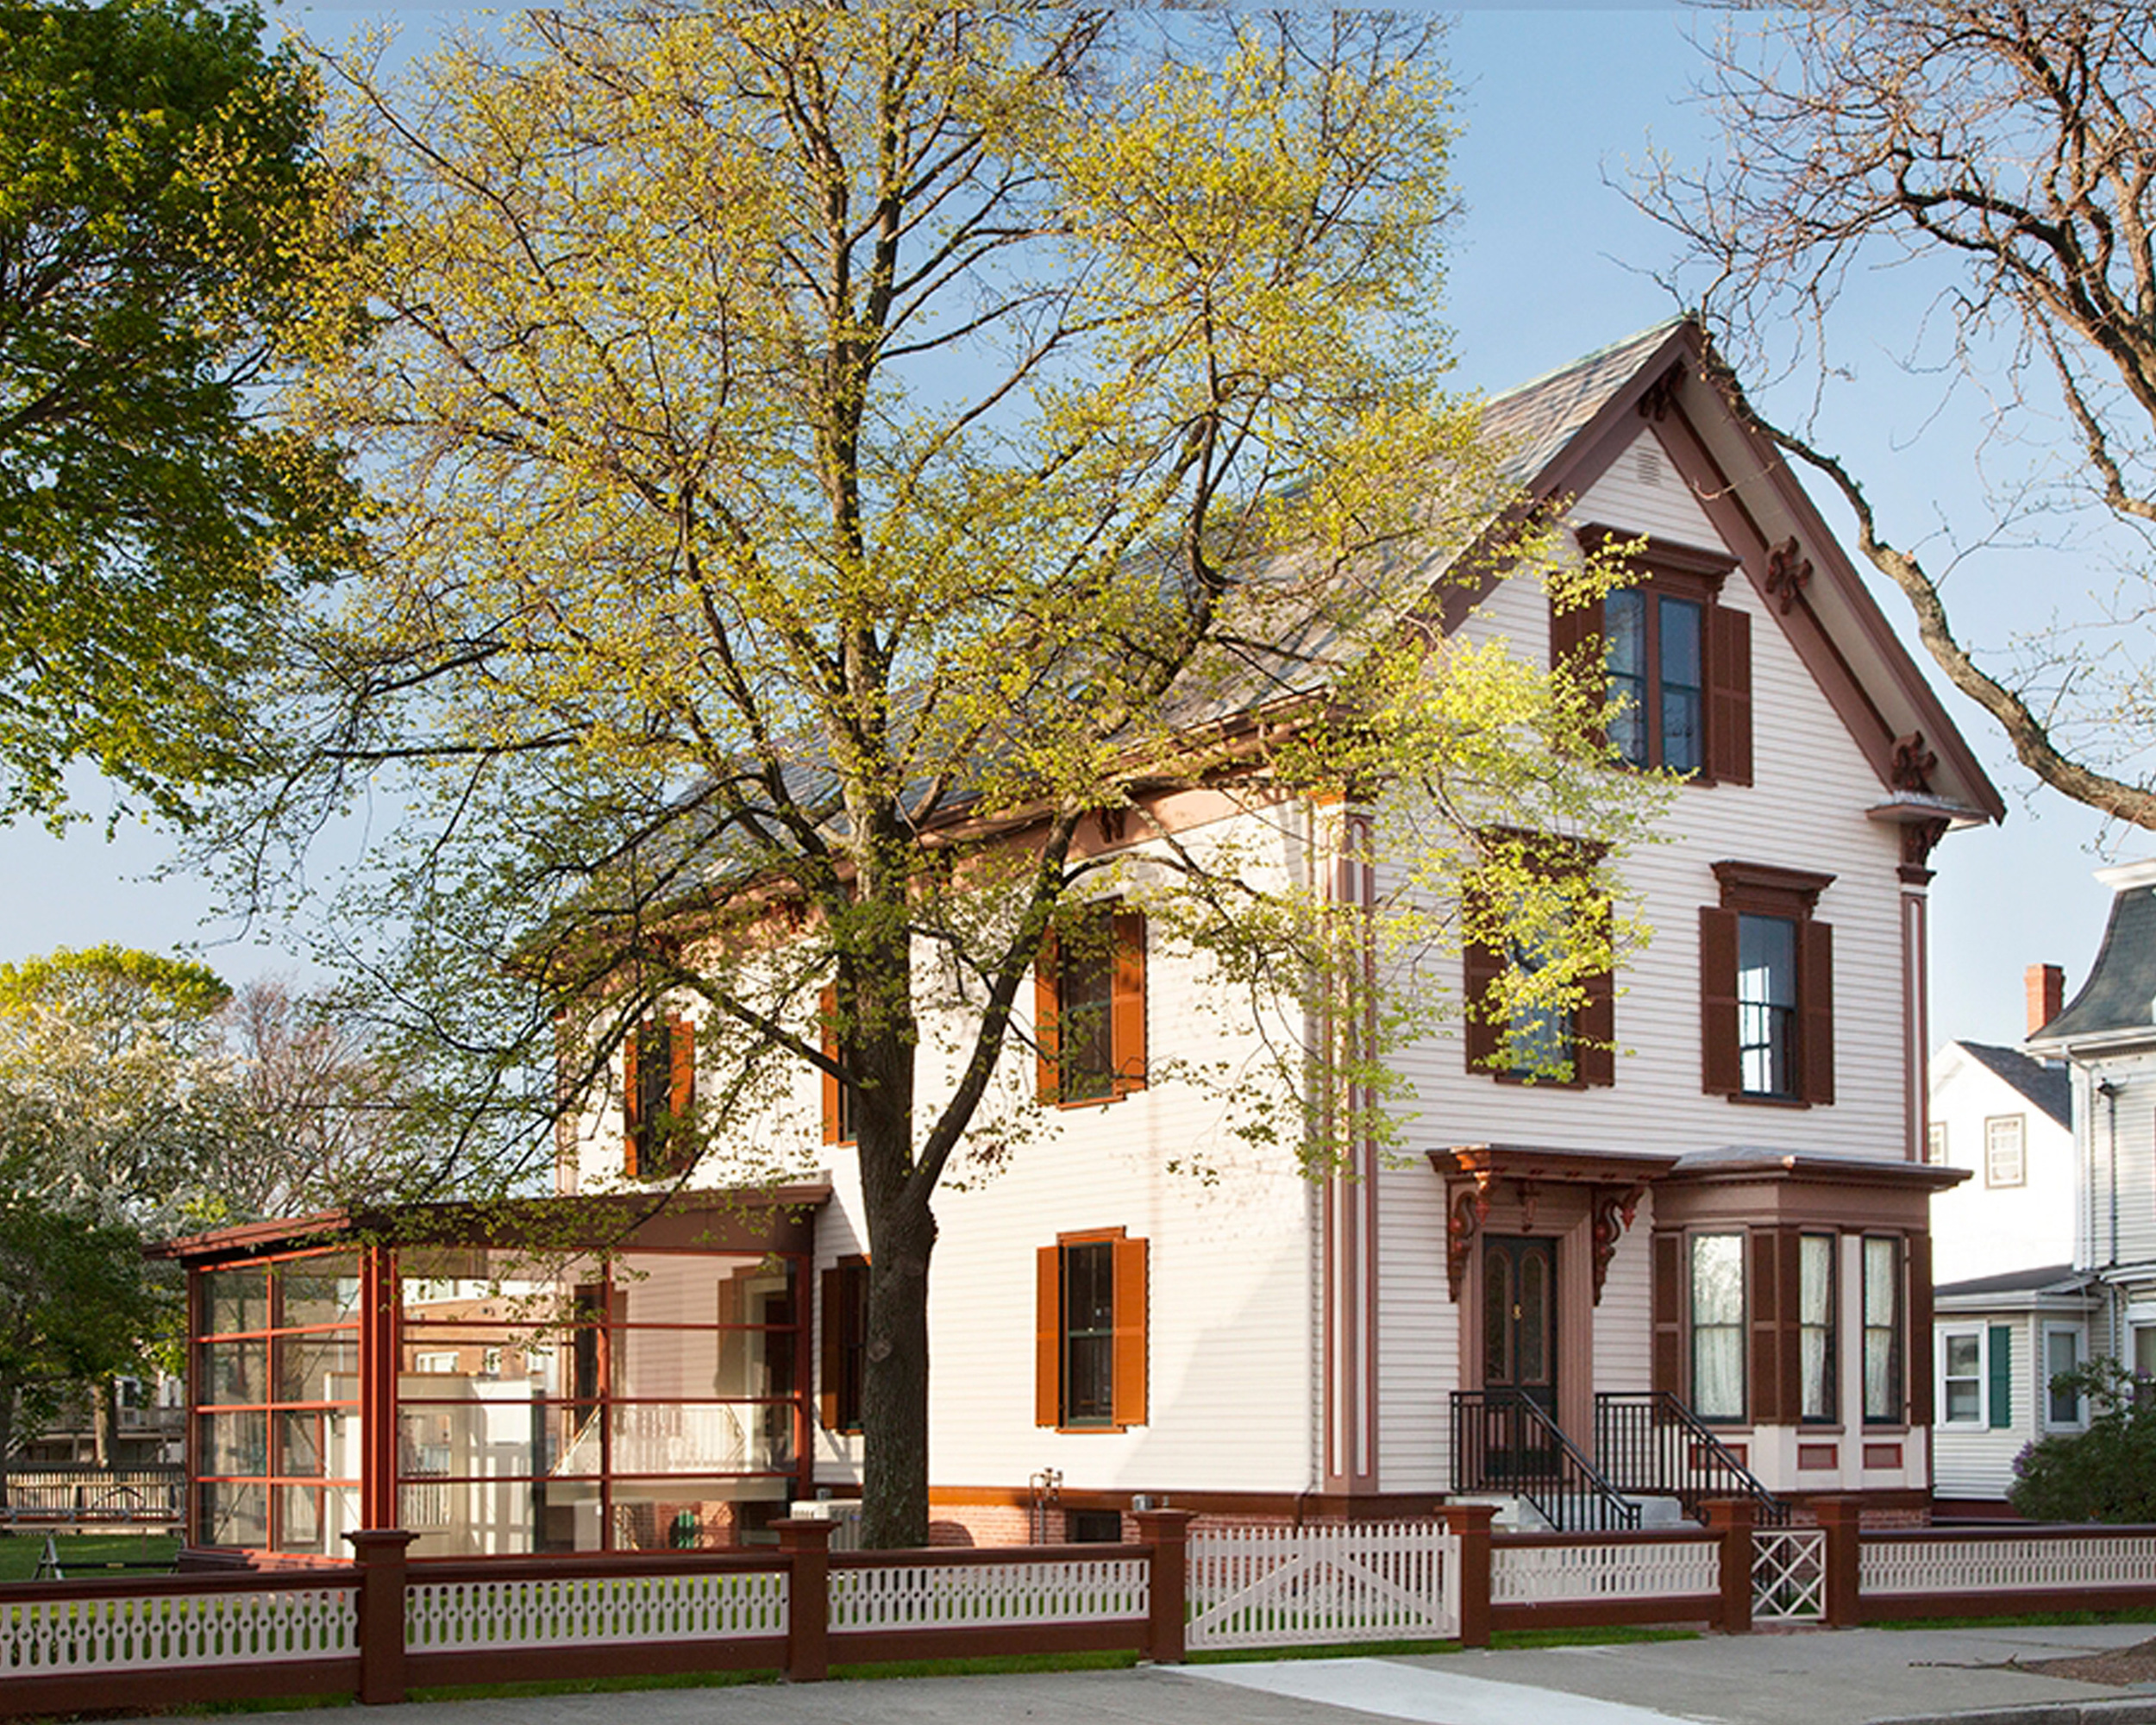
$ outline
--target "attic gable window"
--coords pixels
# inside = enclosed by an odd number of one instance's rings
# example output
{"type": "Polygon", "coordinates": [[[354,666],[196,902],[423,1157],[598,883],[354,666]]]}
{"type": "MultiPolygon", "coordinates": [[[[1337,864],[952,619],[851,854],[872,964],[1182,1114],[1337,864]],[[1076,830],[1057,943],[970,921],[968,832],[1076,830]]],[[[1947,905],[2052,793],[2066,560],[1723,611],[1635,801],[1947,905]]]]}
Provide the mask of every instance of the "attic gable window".
{"type": "MultiPolygon", "coordinates": [[[[1701,782],[1752,783],[1750,615],[1720,600],[1724,581],[1737,560],[1725,554],[1650,538],[1631,558],[1641,578],[1589,604],[1551,608],[1551,664],[1573,666],[1576,676],[1607,692],[1608,741],[1620,758],[1637,768],[1665,769],[1701,782]]],[[[1637,543],[1639,536],[1590,524],[1577,530],[1580,543],[1589,552],[1637,543]]]]}

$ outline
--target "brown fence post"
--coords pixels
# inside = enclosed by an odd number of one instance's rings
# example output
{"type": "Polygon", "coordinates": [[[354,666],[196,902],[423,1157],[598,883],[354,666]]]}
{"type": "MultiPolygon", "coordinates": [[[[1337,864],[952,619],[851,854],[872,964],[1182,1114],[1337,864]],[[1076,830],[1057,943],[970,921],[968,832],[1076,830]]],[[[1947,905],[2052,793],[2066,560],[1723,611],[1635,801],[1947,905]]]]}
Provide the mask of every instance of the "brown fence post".
{"type": "Polygon", "coordinates": [[[837,1523],[819,1518],[789,1519],[772,1521],[789,1566],[786,1678],[791,1682],[821,1682],[829,1672],[829,1543],[837,1523]]]}
{"type": "Polygon", "coordinates": [[[1448,1530],[1458,1538],[1459,1640],[1463,1647],[1488,1647],[1491,1639],[1492,1526],[1497,1506],[1486,1503],[1449,1503],[1441,1507],[1448,1530]]]}
{"type": "Polygon", "coordinates": [[[1195,1513],[1184,1509],[1165,1509],[1133,1511],[1142,1542],[1151,1547],[1149,1569],[1149,1615],[1144,1656],[1157,1664],[1178,1664],[1184,1661],[1188,1589],[1188,1530],[1195,1513]]]}
{"type": "Polygon", "coordinates": [[[1754,1554],[1753,1534],[1755,1508],[1750,1498],[1711,1499],[1703,1503],[1708,1528],[1720,1535],[1720,1609],[1718,1627],[1725,1634],[1746,1634],[1752,1629],[1754,1554]]]}
{"type": "Polygon", "coordinates": [[[399,1703],[406,1699],[404,1629],[406,1611],[407,1547],[419,1536],[407,1530],[376,1528],[347,1533],[343,1537],[354,1546],[359,1573],[357,1607],[360,1663],[359,1701],[366,1704],[399,1703]]]}
{"type": "Polygon", "coordinates": [[[1858,1627],[1862,1620],[1859,1596],[1860,1567],[1861,1500],[1848,1496],[1829,1496],[1814,1500],[1813,1508],[1825,1535],[1823,1621],[1828,1627],[1858,1627]]]}

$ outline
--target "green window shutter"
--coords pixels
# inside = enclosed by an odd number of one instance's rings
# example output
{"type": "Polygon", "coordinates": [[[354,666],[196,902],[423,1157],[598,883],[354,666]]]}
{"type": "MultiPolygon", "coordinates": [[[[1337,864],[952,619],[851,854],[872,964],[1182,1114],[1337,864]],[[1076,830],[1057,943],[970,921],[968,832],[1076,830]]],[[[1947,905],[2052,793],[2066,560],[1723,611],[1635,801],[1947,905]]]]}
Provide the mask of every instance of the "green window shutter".
{"type": "Polygon", "coordinates": [[[1988,1357],[1990,1383],[1989,1403],[1989,1427],[1993,1429],[2009,1429],[2012,1424],[2011,1392],[2011,1348],[2012,1329],[2009,1326],[1991,1326],[1989,1330],[1988,1357]]]}

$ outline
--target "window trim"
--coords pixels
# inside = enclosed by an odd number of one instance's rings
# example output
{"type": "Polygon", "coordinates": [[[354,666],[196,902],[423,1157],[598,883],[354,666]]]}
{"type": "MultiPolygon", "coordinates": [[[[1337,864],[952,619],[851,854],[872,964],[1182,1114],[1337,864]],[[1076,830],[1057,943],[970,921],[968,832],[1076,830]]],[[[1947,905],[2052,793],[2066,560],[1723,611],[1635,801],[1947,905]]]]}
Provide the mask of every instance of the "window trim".
{"type": "Polygon", "coordinates": [[[1936,1429],[1960,1433],[1973,1433],[1989,1430],[1991,1402],[1990,1326],[1982,1320],[1940,1327],[1937,1334],[1935,1368],[1938,1383],[1936,1429]],[[1974,1339],[1977,1356],[1971,1373],[1955,1377],[1948,1372],[1950,1342],[1956,1338],[1974,1339]],[[1952,1418],[1950,1383],[1973,1381],[1976,1389],[1975,1412],[1967,1418],[1952,1418]]]}
{"type": "Polygon", "coordinates": [[[1119,1433],[1149,1422],[1150,1326],[1150,1245],[1145,1238],[1132,1239],[1119,1226],[1059,1233],[1054,1245],[1037,1248],[1035,1425],[1075,1435],[1119,1433]],[[1111,1410],[1109,1421],[1072,1424],[1065,1417],[1064,1396],[1067,1333],[1063,1321],[1064,1255],[1069,1247],[1105,1245],[1112,1245],[1111,1410]]]}
{"type": "Polygon", "coordinates": [[[1986,1189],[2011,1189],[2027,1187],[2028,1138],[2026,1113],[1987,1116],[1984,1122],[1984,1182],[1986,1189]],[[2014,1156],[2014,1173],[2011,1178],[1995,1178],[1996,1160],[1999,1147],[1994,1143],[1995,1127],[2015,1127],[2014,1156]]]}
{"type": "Polygon", "coordinates": [[[2040,1325],[2043,1365],[2040,1402],[2038,1408],[2042,1431],[2078,1432],[2087,1430],[2089,1423],[2089,1406],[2086,1396],[2075,1396],[2077,1413],[2072,1421],[2062,1421],[2053,1417],[2052,1379],[2056,1376],[2051,1364],[2051,1343],[2053,1334],[2071,1335],[2077,1339],[2075,1368],[2086,1364],[2090,1357],[2087,1330],[2084,1324],[2060,1321],[2048,1321],[2040,1325]]]}

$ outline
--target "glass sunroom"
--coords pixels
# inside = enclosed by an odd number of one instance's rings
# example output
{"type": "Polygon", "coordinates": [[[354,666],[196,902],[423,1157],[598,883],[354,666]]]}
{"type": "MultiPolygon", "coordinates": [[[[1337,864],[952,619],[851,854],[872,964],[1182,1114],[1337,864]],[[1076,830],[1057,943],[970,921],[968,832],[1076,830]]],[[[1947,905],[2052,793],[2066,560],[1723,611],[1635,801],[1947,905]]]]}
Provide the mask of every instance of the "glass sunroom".
{"type": "Polygon", "coordinates": [[[764,1194],[558,1199],[487,1208],[434,1206],[250,1226],[193,1237],[163,1248],[187,1269],[190,1333],[189,1547],[252,1561],[344,1557],[344,1533],[370,1527],[411,1530],[416,1558],[670,1549],[762,1543],[792,1498],[807,1495],[806,1269],[813,1211],[830,1194],[818,1185],[764,1194]]]}

